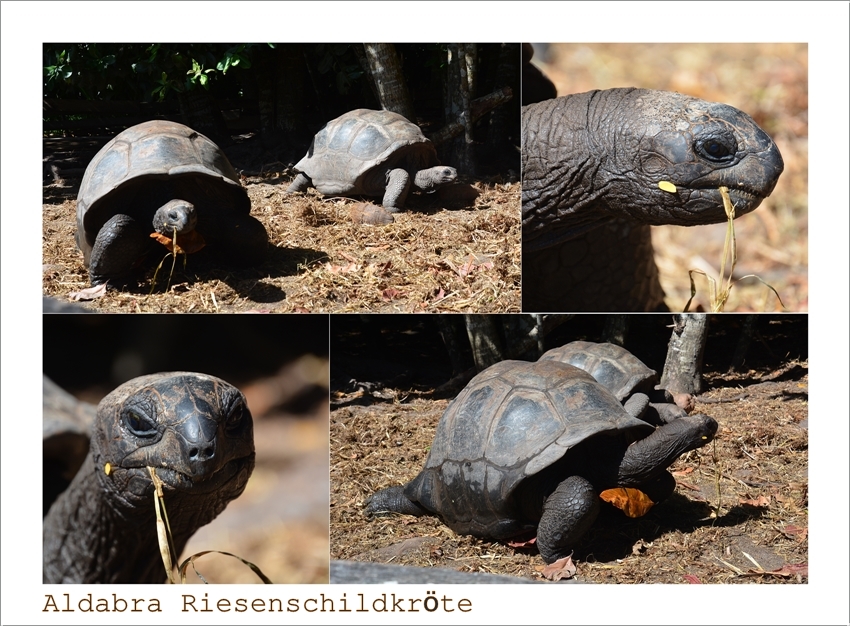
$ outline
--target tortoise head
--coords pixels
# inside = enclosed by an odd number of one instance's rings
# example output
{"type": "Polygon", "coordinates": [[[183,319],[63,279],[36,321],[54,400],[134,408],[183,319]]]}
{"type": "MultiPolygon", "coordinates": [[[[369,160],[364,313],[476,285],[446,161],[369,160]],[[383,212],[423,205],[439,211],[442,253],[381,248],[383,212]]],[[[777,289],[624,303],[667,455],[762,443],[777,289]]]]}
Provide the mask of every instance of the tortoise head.
{"type": "Polygon", "coordinates": [[[92,439],[92,452],[100,483],[117,510],[127,504],[130,511],[140,500],[149,499],[154,490],[149,468],[153,468],[162,481],[166,500],[178,500],[181,508],[187,505],[195,509],[193,514],[211,520],[233,499],[242,493],[254,466],[253,423],[244,396],[237,388],[222,380],[208,375],[184,372],[176,372],[139,377],[121,385],[101,401],[92,439]]]}
{"type": "Polygon", "coordinates": [[[197,212],[194,205],[187,201],[177,199],[170,201],[158,209],[155,213],[153,219],[153,226],[155,231],[166,236],[173,236],[175,232],[179,235],[185,234],[194,231],[198,221],[197,212]]]}
{"type": "Polygon", "coordinates": [[[654,479],[684,453],[701,447],[712,441],[717,431],[718,425],[714,419],[704,414],[693,414],[679,418],[658,428],[648,436],[631,444],[626,451],[619,467],[618,485],[623,486],[639,486],[654,479]]]}
{"type": "Polygon", "coordinates": [[[455,182],[457,178],[457,173],[456,169],[448,166],[436,166],[430,168],[421,170],[416,173],[414,180],[414,185],[422,191],[431,192],[444,185],[455,182]]]}

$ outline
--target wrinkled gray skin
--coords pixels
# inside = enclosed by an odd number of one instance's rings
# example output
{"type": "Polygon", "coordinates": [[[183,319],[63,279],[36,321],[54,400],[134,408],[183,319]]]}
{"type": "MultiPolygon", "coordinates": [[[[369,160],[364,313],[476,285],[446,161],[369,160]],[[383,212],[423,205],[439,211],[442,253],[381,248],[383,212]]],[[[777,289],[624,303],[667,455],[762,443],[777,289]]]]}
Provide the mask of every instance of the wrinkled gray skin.
{"type": "Polygon", "coordinates": [[[184,125],[164,120],[153,120],[129,128],[116,136],[98,152],[87,167],[77,198],[77,244],[83,255],[93,286],[107,281],[116,284],[145,262],[159,261],[169,251],[150,237],[155,232],[171,237],[197,231],[205,242],[203,255],[211,255],[225,267],[247,267],[262,263],[266,256],[268,238],[264,226],[250,214],[250,201],[235,171],[222,151],[208,138],[184,125]]]}
{"type": "Polygon", "coordinates": [[[166,577],[157,539],[153,484],[147,467],[154,467],[163,484],[165,503],[178,555],[197,529],[213,520],[231,501],[242,493],[254,467],[253,422],[241,391],[220,379],[199,373],[174,372],[138,377],[118,387],[100,402],[93,427],[89,452],[67,490],[52,504],[43,523],[43,583],[163,583],[166,577]],[[111,470],[108,476],[105,469],[108,462],[111,470]]]}
{"type": "Polygon", "coordinates": [[[712,103],[676,93],[627,88],[572,94],[523,107],[522,194],[523,236],[523,309],[527,311],[648,311],[665,308],[648,226],[667,224],[689,226],[727,221],[718,186],[727,186],[738,217],[755,209],[773,190],[785,164],[774,142],[744,113],[726,104],[712,103]],[[662,180],[675,184],[675,194],[658,188],[662,180]]]}
{"type": "Polygon", "coordinates": [[[437,515],[456,532],[500,541],[537,527],[537,547],[546,563],[567,556],[596,519],[600,507],[598,493],[617,486],[641,488],[656,504],[672,494],[676,482],[666,468],[685,452],[703,446],[713,438],[718,424],[707,415],[690,415],[656,428],[626,412],[616,397],[585,372],[568,364],[550,360],[534,362],[502,361],[478,374],[450,405],[441,418],[423,471],[406,485],[386,488],[375,493],[367,504],[366,514],[376,515],[394,512],[415,515],[437,515]]]}
{"type": "Polygon", "coordinates": [[[322,194],[332,196],[354,196],[361,195],[381,197],[383,207],[393,213],[403,208],[412,187],[427,193],[456,181],[457,173],[454,168],[440,165],[434,146],[422,133],[418,127],[401,115],[390,111],[357,109],[328,122],[316,135],[306,155],[294,167],[300,173],[287,189],[287,193],[301,192],[313,186],[322,194]]]}

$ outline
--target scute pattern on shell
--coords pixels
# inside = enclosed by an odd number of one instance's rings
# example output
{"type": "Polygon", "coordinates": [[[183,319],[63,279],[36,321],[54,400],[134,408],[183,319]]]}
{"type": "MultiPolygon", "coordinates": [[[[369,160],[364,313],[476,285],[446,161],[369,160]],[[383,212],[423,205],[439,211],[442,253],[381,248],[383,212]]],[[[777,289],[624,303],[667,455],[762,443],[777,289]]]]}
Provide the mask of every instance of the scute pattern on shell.
{"type": "Polygon", "coordinates": [[[358,109],[349,112],[327,123],[315,136],[306,156],[295,165],[295,169],[309,176],[317,190],[326,195],[366,193],[364,175],[380,166],[396,164],[407,169],[419,170],[439,165],[434,146],[423,134],[418,126],[397,113],[381,110],[358,109]]]}
{"type": "Polygon", "coordinates": [[[594,435],[605,432],[628,431],[632,439],[638,439],[653,431],[650,425],[627,414],[615,397],[585,372],[570,365],[548,360],[538,362],[504,361],[489,368],[474,378],[446,410],[438,425],[433,444],[423,470],[405,489],[406,496],[440,515],[455,532],[503,539],[523,530],[524,524],[511,496],[522,481],[557,462],[575,445],[594,435]]]}
{"type": "Polygon", "coordinates": [[[547,351],[539,360],[552,360],[573,365],[587,372],[616,396],[621,402],[636,391],[651,391],[658,381],[657,373],[625,349],[614,344],[576,341],[547,351]]]}

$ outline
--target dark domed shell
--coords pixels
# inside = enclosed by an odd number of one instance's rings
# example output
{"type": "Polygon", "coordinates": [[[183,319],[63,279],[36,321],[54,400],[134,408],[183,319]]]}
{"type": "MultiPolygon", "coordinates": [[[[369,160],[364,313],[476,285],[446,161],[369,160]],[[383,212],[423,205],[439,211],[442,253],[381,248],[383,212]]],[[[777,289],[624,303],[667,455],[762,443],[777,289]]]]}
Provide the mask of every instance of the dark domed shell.
{"type": "Polygon", "coordinates": [[[540,357],[540,361],[551,360],[572,365],[587,372],[616,396],[618,400],[623,401],[636,391],[651,391],[657,382],[657,373],[625,349],[614,344],[577,341],[548,351],[540,357]]]}
{"type": "Polygon", "coordinates": [[[441,515],[448,525],[458,532],[501,538],[522,530],[509,497],[523,479],[537,473],[563,457],[577,443],[601,432],[630,431],[635,441],[653,430],[650,425],[627,414],[616,398],[585,372],[570,365],[549,360],[540,362],[502,361],[476,376],[447,409],[439,422],[432,447],[423,470],[405,489],[406,496],[441,515]]]}
{"type": "MultiPolygon", "coordinates": [[[[78,245],[87,258],[95,238],[102,225],[125,205],[127,198],[138,193],[138,182],[151,187],[151,181],[158,180],[167,185],[182,177],[203,177],[204,183],[196,187],[206,188],[228,200],[218,205],[247,215],[250,211],[250,202],[236,172],[220,148],[205,136],[182,124],[164,120],[153,120],[129,128],[116,136],[97,153],[88,166],[81,184],[77,201],[78,245]],[[85,232],[84,241],[79,235],[85,232]]],[[[194,198],[186,196],[185,200],[192,202],[194,198]]],[[[182,185],[190,190],[192,185],[182,185]]],[[[151,208],[151,216],[157,207],[151,208]]]]}

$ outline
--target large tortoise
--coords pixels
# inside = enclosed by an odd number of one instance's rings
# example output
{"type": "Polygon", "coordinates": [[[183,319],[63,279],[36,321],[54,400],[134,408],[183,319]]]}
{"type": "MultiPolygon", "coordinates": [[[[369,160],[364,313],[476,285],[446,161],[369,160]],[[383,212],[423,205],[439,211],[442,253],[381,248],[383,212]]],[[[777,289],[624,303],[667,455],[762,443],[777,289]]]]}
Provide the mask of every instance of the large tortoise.
{"type": "Polygon", "coordinates": [[[432,192],[441,186],[456,181],[457,173],[454,168],[440,165],[434,146],[423,134],[418,126],[399,114],[384,110],[356,109],[329,122],[316,134],[306,155],[294,167],[299,173],[287,190],[288,193],[300,192],[314,186],[322,194],[332,196],[352,196],[361,195],[382,197],[382,206],[392,213],[402,209],[412,186],[424,192],[432,192]]]}
{"type": "Polygon", "coordinates": [[[260,264],[266,256],[268,238],[264,226],[250,214],[250,200],[235,171],[223,152],[207,137],[182,124],[164,120],[152,120],[129,128],[117,135],[97,153],[87,168],[77,198],[77,246],[82,252],[93,285],[124,278],[156,249],[166,252],[160,243],[170,248],[176,233],[178,249],[187,253],[203,249],[224,266],[245,267],[260,264]]]}
{"type": "Polygon", "coordinates": [[[415,515],[435,514],[457,533],[502,540],[537,527],[537,545],[544,560],[550,563],[568,555],[600,511],[599,493],[614,487],[638,487],[656,504],[675,490],[675,479],[665,469],[684,452],[701,447],[713,438],[718,424],[706,415],[689,415],[657,428],[627,413],[617,398],[587,373],[568,364],[547,360],[538,362],[502,361],[478,374],[449,406],[440,420],[424,469],[406,485],[389,487],[374,494],[367,505],[367,513],[399,512],[415,515]]]}
{"type": "MultiPolygon", "coordinates": [[[[583,341],[576,341],[551,349],[541,356],[539,360],[553,360],[572,365],[589,373],[621,402],[625,405],[628,412],[652,423],[667,422],[684,415],[685,411],[674,403],[676,398],[660,386],[657,372],[649,367],[623,347],[608,343],[598,343],[583,341]],[[643,412],[649,408],[649,415],[643,412]]],[[[685,403],[687,397],[679,400],[685,403]]]]}
{"type": "MultiPolygon", "coordinates": [[[[43,582],[48,583],[158,583],[166,580],[158,543],[153,484],[148,468],[153,468],[162,481],[167,512],[178,556],[197,529],[213,520],[235,498],[242,493],[254,467],[253,420],[240,390],[218,378],[200,373],[172,372],[143,376],[120,385],[99,403],[94,417],[94,408],[80,403],[45,379],[45,485],[50,484],[50,472],[59,467],[71,475],[79,467],[70,484],[50,506],[43,523],[43,582]],[[90,433],[90,447],[84,449],[90,433]]],[[[56,495],[45,488],[45,498],[56,495]]]]}
{"type": "Polygon", "coordinates": [[[686,226],[723,222],[727,220],[719,187],[726,186],[738,217],[753,210],[772,192],[784,166],[780,152],[769,136],[746,114],[729,105],[705,101],[677,93],[630,88],[617,88],[570,95],[523,106],[522,131],[523,311],[644,311],[664,309],[663,295],[654,258],[649,226],[666,224],[686,226]]]}

